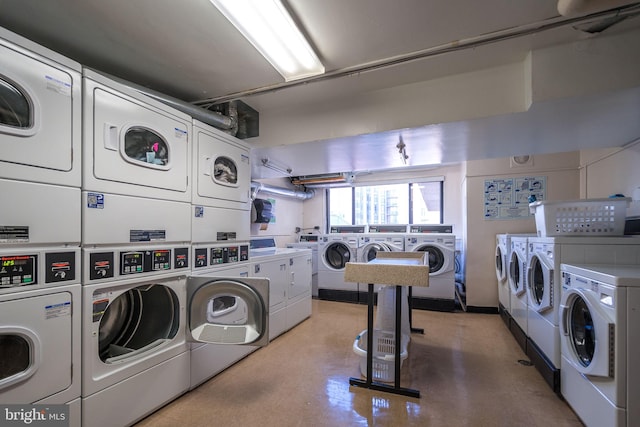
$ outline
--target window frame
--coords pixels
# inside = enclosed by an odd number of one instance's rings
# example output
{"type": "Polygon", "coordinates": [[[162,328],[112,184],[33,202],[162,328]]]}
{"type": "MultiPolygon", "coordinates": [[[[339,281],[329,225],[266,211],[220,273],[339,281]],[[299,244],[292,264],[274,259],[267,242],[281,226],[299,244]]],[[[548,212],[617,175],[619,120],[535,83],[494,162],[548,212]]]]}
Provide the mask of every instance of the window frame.
{"type": "Polygon", "coordinates": [[[428,178],[424,179],[417,179],[406,182],[394,183],[395,182],[383,183],[377,183],[373,182],[359,185],[355,185],[348,187],[329,187],[325,189],[326,210],[325,214],[326,230],[331,229],[331,202],[330,191],[337,189],[351,188],[351,224],[348,225],[359,225],[355,223],[356,213],[356,188],[361,187],[372,187],[383,186],[393,184],[407,184],[408,200],[409,224],[414,224],[413,213],[413,187],[415,184],[419,184],[431,182],[438,182],[440,186],[439,193],[440,206],[439,209],[440,213],[439,224],[444,224],[444,178],[428,178]]]}

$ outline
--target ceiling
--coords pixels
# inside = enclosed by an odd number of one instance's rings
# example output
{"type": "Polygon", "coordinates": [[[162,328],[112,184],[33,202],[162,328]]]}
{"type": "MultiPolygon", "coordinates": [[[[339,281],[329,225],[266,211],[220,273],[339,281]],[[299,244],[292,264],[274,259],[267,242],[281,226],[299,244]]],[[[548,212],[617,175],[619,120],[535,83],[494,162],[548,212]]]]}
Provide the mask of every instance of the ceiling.
{"type": "MultiPolygon", "coordinates": [[[[522,61],[530,50],[584,39],[585,33],[565,26],[521,36],[452,54],[440,54],[388,66],[389,59],[455,45],[457,41],[480,40],[493,33],[560,20],[556,0],[396,0],[284,0],[285,4],[312,43],[331,78],[318,82],[312,79],[299,86],[290,86],[207,0],[176,1],[172,0],[0,0],[0,25],[88,66],[188,102],[203,104],[220,100],[241,99],[262,114],[272,109],[343,100],[354,94],[382,89],[522,61]],[[383,65],[364,72],[362,64],[383,65]],[[359,76],[357,85],[348,79],[355,74],[359,76]]],[[[437,142],[441,164],[498,155],[501,149],[478,143],[471,149],[466,142],[460,143],[461,135],[490,135],[518,125],[518,119],[497,117],[485,122],[452,123],[406,130],[402,137],[407,139],[444,134],[437,142]]],[[[300,164],[300,153],[312,153],[319,158],[335,157],[335,139],[262,149],[262,154],[292,162],[299,174],[357,170],[383,169],[391,165],[380,162],[380,156],[348,156],[317,169],[300,164]]],[[[346,138],[350,152],[363,153],[379,142],[398,139],[398,133],[381,132],[367,137],[355,135],[346,138]]],[[[411,153],[414,166],[433,163],[432,146],[423,144],[411,153]]],[[[608,29],[607,34],[640,28],[640,18],[634,17],[608,29]]],[[[559,147],[538,147],[532,139],[523,138],[521,151],[531,153],[559,147]]],[[[637,108],[640,93],[606,95],[631,104],[637,108]]],[[[567,100],[562,107],[580,112],[585,100],[567,100]]],[[[550,118],[541,105],[533,122],[527,122],[526,127],[550,118]]],[[[631,3],[617,0],[583,0],[587,3],[631,3]]],[[[612,119],[612,125],[628,117],[612,119]]],[[[599,113],[590,108],[585,114],[599,113]]],[[[259,171],[253,177],[263,177],[259,171]]]]}

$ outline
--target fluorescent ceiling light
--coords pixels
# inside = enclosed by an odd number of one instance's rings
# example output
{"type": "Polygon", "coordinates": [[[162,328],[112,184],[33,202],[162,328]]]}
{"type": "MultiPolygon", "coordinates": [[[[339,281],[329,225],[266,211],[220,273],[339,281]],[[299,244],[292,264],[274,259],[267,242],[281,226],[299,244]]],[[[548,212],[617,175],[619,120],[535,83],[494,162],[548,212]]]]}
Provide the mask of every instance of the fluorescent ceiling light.
{"type": "Polygon", "coordinates": [[[297,27],[280,0],[210,0],[213,5],[238,29],[287,81],[308,77],[324,73],[324,67],[321,63],[311,47],[297,27]]]}

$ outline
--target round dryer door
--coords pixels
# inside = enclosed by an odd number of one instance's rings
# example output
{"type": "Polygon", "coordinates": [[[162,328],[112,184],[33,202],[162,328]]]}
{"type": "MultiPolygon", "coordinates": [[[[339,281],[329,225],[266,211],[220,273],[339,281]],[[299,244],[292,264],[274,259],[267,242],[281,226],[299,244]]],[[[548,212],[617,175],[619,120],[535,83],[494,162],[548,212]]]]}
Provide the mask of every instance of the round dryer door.
{"type": "MultiPolygon", "coordinates": [[[[134,288],[123,293],[109,303],[101,317],[99,327],[99,358],[106,363],[114,363],[153,348],[173,338],[179,330],[179,315],[180,309],[177,295],[170,288],[160,285],[147,285],[134,288]]],[[[100,309],[98,300],[94,304],[94,313],[100,309]]]]}
{"type": "Polygon", "coordinates": [[[427,251],[429,260],[429,274],[434,275],[438,274],[443,267],[445,263],[445,256],[443,252],[439,247],[432,245],[427,244],[419,247],[415,250],[420,251],[427,251]]]}
{"type": "Polygon", "coordinates": [[[343,270],[347,262],[351,261],[351,252],[347,244],[340,242],[331,242],[326,248],[323,256],[328,267],[337,270],[343,270]]]}

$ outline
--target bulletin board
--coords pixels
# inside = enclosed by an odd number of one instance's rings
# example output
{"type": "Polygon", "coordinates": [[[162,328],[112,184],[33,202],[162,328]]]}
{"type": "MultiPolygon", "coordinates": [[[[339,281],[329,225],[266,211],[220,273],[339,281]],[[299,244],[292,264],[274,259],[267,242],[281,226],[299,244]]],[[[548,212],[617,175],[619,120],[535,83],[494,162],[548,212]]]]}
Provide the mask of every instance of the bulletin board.
{"type": "Polygon", "coordinates": [[[520,219],[527,218],[532,216],[529,209],[529,201],[531,197],[538,201],[546,199],[547,188],[546,177],[514,177],[512,178],[498,178],[485,180],[484,187],[484,216],[485,220],[499,220],[520,219]]]}

